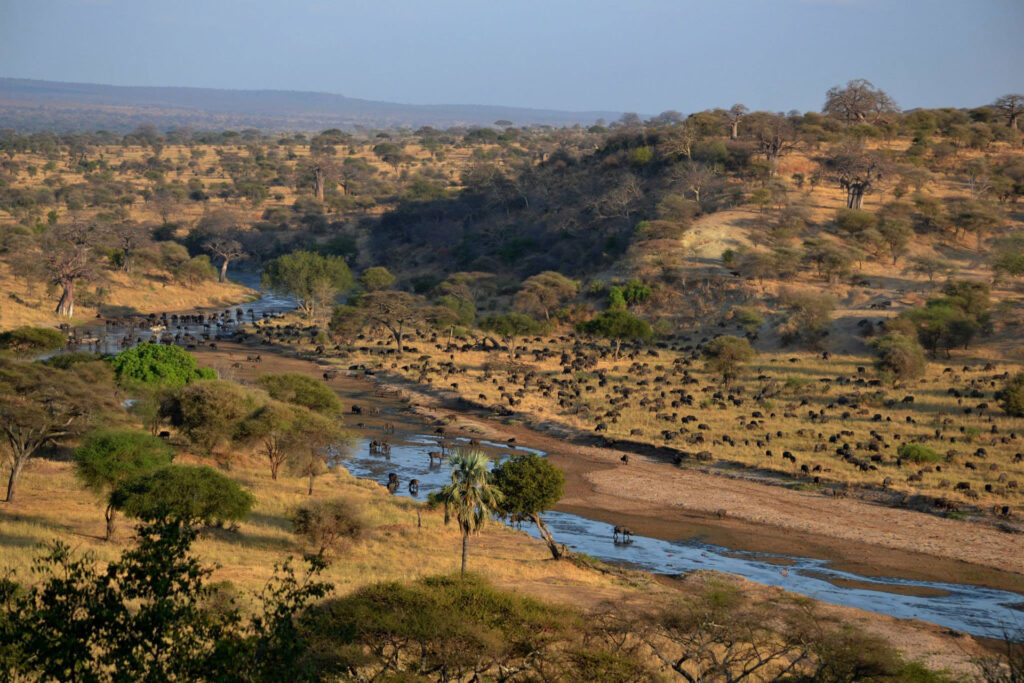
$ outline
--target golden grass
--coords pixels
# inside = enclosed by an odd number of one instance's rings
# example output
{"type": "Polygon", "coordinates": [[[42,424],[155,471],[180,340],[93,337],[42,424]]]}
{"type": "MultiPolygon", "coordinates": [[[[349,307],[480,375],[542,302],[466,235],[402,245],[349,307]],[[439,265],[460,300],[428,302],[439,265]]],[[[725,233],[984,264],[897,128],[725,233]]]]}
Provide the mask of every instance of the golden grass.
{"type": "MultiPolygon", "coordinates": [[[[999,408],[992,393],[1003,384],[992,377],[1021,370],[1019,365],[982,352],[929,363],[927,377],[897,388],[843,385],[834,380],[842,376],[853,382],[875,378],[870,358],[859,355],[834,355],[825,362],[817,352],[763,352],[743,370],[741,377],[727,388],[696,359],[687,369],[698,384],[683,385],[671,372],[675,358],[688,358],[690,353],[659,348],[656,358],[641,354],[634,362],[648,366],[640,373],[630,359],[601,359],[595,369],[605,372],[608,386],[599,387],[594,372],[577,373],[583,392],[583,411],[558,405],[557,386],[548,398],[532,384],[514,408],[517,418],[534,423],[554,423],[582,433],[593,433],[598,422],[607,425],[606,436],[690,451],[710,451],[718,465],[733,463],[795,477],[809,483],[813,475],[825,481],[880,486],[888,476],[893,491],[942,497],[987,509],[996,504],[1024,510],[1024,488],[1009,489],[999,475],[1024,487],[1024,463],[1013,463],[1014,455],[1024,450],[1024,419],[1008,417],[999,408]],[[960,453],[949,462],[940,462],[941,472],[907,462],[900,470],[893,465],[899,444],[919,440],[944,455],[951,449],[960,453]],[[847,441],[852,446],[869,442],[872,429],[882,437],[884,461],[867,473],[835,455],[835,449],[847,441]],[[623,407],[616,421],[605,416],[615,385],[631,388],[630,407],[623,407]],[[694,397],[694,405],[673,408],[668,390],[681,388],[694,397]],[[954,387],[966,393],[973,381],[985,397],[957,399],[946,391],[954,387]],[[780,393],[759,403],[752,398],[763,386],[775,383],[780,393]],[[951,487],[962,480],[981,496],[974,501],[951,487]],[[829,419],[824,424],[809,421],[808,412],[825,408],[829,419]],[[690,433],[666,442],[661,431],[678,429],[684,425],[690,433]],[[841,396],[864,398],[858,408],[834,404],[841,396]],[[716,392],[743,397],[742,406],[712,398],[716,392]],[[870,395],[879,391],[898,402],[890,408],[878,403],[870,395]],[[640,406],[641,398],[656,401],[665,390],[665,407],[640,406]],[[754,410],[764,414],[759,427],[748,429],[754,410]],[[701,433],[706,443],[688,444],[685,437],[701,433]],[[831,445],[828,438],[845,430],[854,432],[831,445]],[[956,442],[933,440],[936,427],[956,442]],[[923,469],[921,481],[909,482],[907,476],[923,469]],[[784,451],[793,452],[796,464],[781,458],[784,451]],[[994,371],[982,370],[989,360],[999,363],[994,371]],[[697,422],[683,425],[681,417],[695,415],[697,422]],[[722,435],[732,436],[737,446],[721,442],[722,435]],[[978,447],[987,450],[985,458],[973,456],[978,447]],[[827,450],[815,453],[814,445],[825,442],[827,450]],[[907,394],[915,397],[911,405],[900,402],[907,394]],[[660,375],[668,377],[664,385],[652,381],[660,375]],[[987,483],[1004,493],[983,491],[987,483]],[[990,407],[979,414],[977,406],[984,403],[990,407]],[[801,472],[802,465],[821,471],[801,472]],[[698,423],[707,424],[708,430],[697,430],[698,423]],[[1013,433],[1017,438],[1003,443],[1013,433]]],[[[486,406],[505,404],[500,386],[509,394],[519,389],[501,373],[485,378],[484,364],[508,359],[505,353],[471,351],[454,354],[459,373],[445,377],[433,372],[428,377],[429,386],[486,406]]],[[[419,380],[420,355],[429,355],[434,367],[450,359],[426,338],[409,342],[418,350],[398,362],[378,354],[354,352],[343,363],[365,362],[394,372],[413,382],[419,380]]],[[[571,346],[545,337],[543,342],[527,344],[519,359],[546,380],[565,379],[557,357],[536,363],[528,350],[543,346],[559,352],[571,346]]],[[[867,461],[871,453],[864,448],[855,448],[857,457],[867,461]]],[[[387,341],[379,338],[371,348],[387,348],[387,341]]]]}
{"type": "MultiPolygon", "coordinates": [[[[460,535],[455,525],[444,526],[442,514],[414,501],[393,497],[375,482],[356,479],[340,467],[316,480],[313,497],[306,496],[306,480],[282,475],[276,482],[256,460],[235,465],[227,474],[254,493],[257,502],[251,515],[240,524],[237,532],[217,530],[203,534],[193,550],[204,563],[218,566],[212,580],[229,581],[245,591],[259,591],[272,576],[275,564],[309,550],[289,531],[292,511],[309,500],[343,499],[356,506],[365,524],[364,536],[335,554],[322,578],[333,583],[340,594],[370,583],[390,580],[407,581],[426,576],[457,572],[460,560],[460,535]],[[422,526],[417,525],[417,509],[421,512],[422,526]]],[[[21,478],[18,501],[0,505],[0,570],[13,570],[20,580],[31,580],[29,572],[38,544],[60,538],[80,552],[92,552],[101,564],[114,559],[131,540],[132,521],[120,518],[117,537],[110,543],[103,541],[103,514],[99,499],[79,485],[70,463],[39,459],[32,461],[21,478]]],[[[470,541],[469,569],[504,587],[525,587],[536,595],[549,589],[563,595],[593,590],[599,593],[625,589],[622,581],[563,562],[553,562],[545,545],[525,534],[493,521],[470,541]]],[[[183,454],[177,461],[198,462],[195,458],[183,454]]]]}
{"type": "Polygon", "coordinates": [[[0,305],[0,329],[8,329],[24,325],[55,325],[59,322],[68,322],[72,325],[86,323],[96,318],[99,309],[94,305],[83,305],[89,294],[99,287],[107,291],[102,308],[105,315],[117,315],[123,313],[146,313],[179,311],[230,306],[254,298],[256,293],[246,287],[233,283],[205,282],[193,288],[165,279],[165,275],[154,272],[138,272],[130,275],[120,272],[105,272],[103,280],[89,285],[78,286],[74,319],[66,320],[56,315],[54,311],[60,292],[48,292],[45,286],[27,281],[12,274],[8,264],[0,261],[0,291],[5,296],[0,305]]]}

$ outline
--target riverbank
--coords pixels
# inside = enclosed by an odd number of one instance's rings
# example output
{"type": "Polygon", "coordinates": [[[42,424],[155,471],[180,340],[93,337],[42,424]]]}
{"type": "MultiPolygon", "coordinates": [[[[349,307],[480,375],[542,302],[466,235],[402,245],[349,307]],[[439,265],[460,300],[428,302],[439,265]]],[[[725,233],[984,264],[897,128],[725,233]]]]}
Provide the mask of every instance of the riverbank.
{"type": "MultiPolygon", "coordinates": [[[[398,431],[431,433],[438,422],[445,424],[446,435],[482,438],[499,442],[515,437],[517,445],[556,451],[557,440],[516,425],[503,425],[474,416],[460,415],[434,404],[434,400],[379,375],[372,378],[342,372],[328,384],[342,395],[346,407],[355,404],[380,409],[380,415],[366,409],[361,417],[348,420],[353,428],[357,419],[370,434],[386,422],[392,422],[398,431]]],[[[586,471],[617,471],[615,463],[607,461],[614,453],[581,456],[549,455],[570,472],[566,498],[558,509],[631,525],[634,533],[666,538],[681,538],[696,532],[708,541],[735,548],[756,543],[759,531],[758,525],[742,525],[739,519],[706,519],[693,513],[691,519],[658,521],[656,506],[643,507],[605,493],[593,501],[586,500],[586,471]],[[573,501],[582,497],[587,504],[578,507],[573,501]],[[689,531],[681,533],[681,524],[689,524],[689,531]]],[[[970,660],[985,652],[984,642],[927,622],[896,618],[864,610],[825,603],[815,603],[823,616],[858,625],[897,645],[908,657],[924,659],[930,666],[960,672],[971,671],[970,660]]],[[[314,362],[263,350],[259,366],[244,362],[253,347],[221,343],[216,351],[198,350],[199,362],[219,369],[226,377],[245,382],[267,372],[299,372],[319,377],[324,367],[314,362]]],[[[552,582],[539,584],[523,580],[515,588],[536,597],[558,600],[594,609],[607,600],[634,602],[651,596],[651,586],[641,588],[640,594],[552,582]]],[[[864,563],[880,574],[912,570],[917,559],[883,551],[883,562],[864,563]]],[[[727,578],[764,599],[788,594],[778,587],[762,585],[736,577],[727,578]]],[[[691,592],[704,571],[681,578],[655,577],[659,586],[691,592]]],[[[986,576],[990,585],[1008,588],[1014,577],[996,572],[986,576]]],[[[856,545],[839,543],[812,548],[834,557],[836,550],[845,547],[852,557],[856,545]]],[[[793,555],[813,549],[799,539],[787,546],[793,555]]],[[[956,580],[954,576],[941,576],[921,566],[923,579],[956,580]]],[[[775,539],[765,539],[763,524],[760,537],[779,551],[778,542],[787,536],[780,531],[775,539]]],[[[970,566],[950,568],[967,582],[970,566]]]]}
{"type": "Polygon", "coordinates": [[[226,282],[208,281],[192,287],[170,280],[165,272],[140,272],[129,275],[121,272],[105,273],[105,280],[88,288],[79,287],[74,316],[70,320],[57,316],[54,310],[58,299],[43,287],[13,275],[8,267],[0,262],[0,288],[6,295],[0,310],[0,331],[26,325],[56,326],[62,323],[74,325],[88,324],[98,317],[113,318],[135,314],[192,311],[199,309],[224,308],[243,304],[258,296],[258,292],[247,286],[232,281],[226,282]],[[95,295],[97,287],[103,290],[101,298],[95,295]]]}

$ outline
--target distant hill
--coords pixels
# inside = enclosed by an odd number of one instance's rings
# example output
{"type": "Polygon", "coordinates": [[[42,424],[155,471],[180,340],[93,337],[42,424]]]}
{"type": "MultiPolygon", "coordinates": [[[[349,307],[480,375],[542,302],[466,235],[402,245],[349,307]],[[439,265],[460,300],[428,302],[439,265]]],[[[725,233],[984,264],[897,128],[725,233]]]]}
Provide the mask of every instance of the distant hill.
{"type": "Polygon", "coordinates": [[[330,93],[274,90],[236,90],[197,88],[117,86],[0,78],[0,128],[12,128],[22,132],[49,130],[60,132],[106,130],[122,133],[144,123],[163,128],[178,126],[216,130],[253,128],[270,131],[317,131],[332,127],[352,129],[355,125],[373,128],[472,125],[490,125],[499,120],[507,120],[518,126],[536,124],[559,126],[591,123],[600,118],[615,120],[622,113],[602,111],[575,112],[481,105],[413,105],[358,99],[330,93]]]}

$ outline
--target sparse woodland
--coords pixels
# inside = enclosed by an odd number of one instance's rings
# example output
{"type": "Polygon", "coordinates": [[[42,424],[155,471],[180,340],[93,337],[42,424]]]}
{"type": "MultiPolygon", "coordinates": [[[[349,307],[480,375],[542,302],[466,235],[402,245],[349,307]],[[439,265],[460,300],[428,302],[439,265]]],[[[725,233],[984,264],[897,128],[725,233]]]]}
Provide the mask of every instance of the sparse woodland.
{"type": "MultiPolygon", "coordinates": [[[[659,463],[664,480],[640,483],[646,502],[686,507],[672,473],[704,472],[910,511],[1002,535],[983,565],[1021,574],[1019,542],[1024,514],[1024,300],[1024,95],[1007,94],[982,107],[903,111],[889,94],[859,79],[827,91],[821,112],[753,112],[743,105],[578,126],[326,130],[310,134],[139,128],[128,134],[0,133],[0,433],[8,502],[0,504],[0,547],[20,557],[0,584],[0,669],[41,679],[107,680],[114,669],[143,677],[233,680],[944,680],[865,630],[848,628],[803,600],[779,599],[706,576],[673,590],[637,574],[604,570],[560,547],[538,520],[562,495],[559,474],[503,473],[498,480],[542,476],[553,493],[506,497],[479,459],[463,454],[446,494],[427,506],[390,497],[339,468],[356,429],[333,391],[307,369],[263,374],[260,355],[206,369],[182,348],[145,345],[110,358],[75,352],[32,363],[29,357],[62,348],[68,326],[242,303],[252,292],[227,280],[237,266],[261,271],[265,288],[296,297],[290,315],[243,325],[227,340],[263,355],[314,362],[326,381],[341,372],[404,386],[483,419],[536,429],[575,445],[614,449],[628,472],[630,455],[659,463]],[[506,501],[505,514],[536,522],[547,543],[532,543],[505,526],[483,524],[506,501]],[[55,535],[87,537],[85,561],[60,542],[50,546],[31,575],[28,548],[55,535]],[[158,556],[171,558],[179,589],[167,595],[138,577],[160,574],[158,556]],[[60,576],[69,577],[79,610],[53,603],[60,576]],[[309,573],[274,565],[295,551],[309,553],[309,573]],[[109,542],[131,525],[141,525],[126,554],[109,542]],[[167,638],[182,646],[176,657],[142,654],[167,638]],[[461,540],[463,568],[480,575],[448,576],[461,540]],[[76,646],[62,620],[95,635],[76,646]],[[113,614],[123,629],[97,627],[113,614]]],[[[1020,651],[1012,646],[1003,654],[976,655],[956,676],[995,681],[1020,680],[1020,651]]],[[[217,355],[208,339],[189,342],[192,351],[217,355]]]]}

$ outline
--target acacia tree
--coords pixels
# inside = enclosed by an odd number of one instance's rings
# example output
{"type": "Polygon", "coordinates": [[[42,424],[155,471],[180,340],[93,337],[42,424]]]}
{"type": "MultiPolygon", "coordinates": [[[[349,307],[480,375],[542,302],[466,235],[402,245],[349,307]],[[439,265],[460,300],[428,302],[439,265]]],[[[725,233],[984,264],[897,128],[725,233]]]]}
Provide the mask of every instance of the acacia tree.
{"type": "Polygon", "coordinates": [[[725,335],[716,338],[707,344],[703,351],[708,367],[721,374],[724,382],[728,384],[736,377],[741,366],[750,361],[756,354],[746,339],[725,335]]]}
{"type": "MultiPolygon", "coordinates": [[[[162,440],[148,433],[126,430],[101,430],[88,435],[83,444],[77,448],[74,454],[78,476],[88,488],[100,495],[108,494],[123,481],[155,470],[171,463],[174,451],[162,440]]],[[[116,509],[109,501],[105,511],[105,539],[109,541],[113,534],[116,509]]]]}
{"type": "Polygon", "coordinates": [[[565,544],[557,544],[541,517],[541,513],[552,508],[563,495],[565,478],[564,473],[545,459],[532,452],[509,459],[494,469],[492,473],[493,483],[502,492],[502,499],[499,505],[500,512],[515,522],[528,519],[532,521],[552,554],[553,559],[557,560],[568,554],[565,544]]]}
{"type": "Polygon", "coordinates": [[[515,295],[513,304],[517,310],[534,315],[543,315],[545,320],[549,320],[551,312],[557,307],[576,294],[579,287],[579,283],[555,271],[546,271],[530,277],[524,281],[520,290],[515,295]]]}
{"type": "Polygon", "coordinates": [[[288,462],[295,474],[308,478],[308,495],[312,495],[315,478],[326,472],[331,465],[346,456],[354,441],[351,435],[342,430],[338,421],[308,410],[304,411],[295,411],[294,433],[298,436],[294,453],[288,462]]]}
{"type": "Polygon", "coordinates": [[[239,424],[234,435],[234,440],[244,443],[254,443],[260,445],[262,453],[269,463],[270,471],[273,480],[277,480],[280,467],[293,456],[297,449],[301,436],[296,433],[296,410],[281,401],[272,401],[258,409],[239,424]]]}
{"type": "Polygon", "coordinates": [[[1014,129],[1018,129],[1018,121],[1024,112],[1024,94],[1007,94],[1000,97],[991,105],[998,110],[1007,120],[1007,126],[1014,129]]]}
{"type": "Polygon", "coordinates": [[[297,251],[280,256],[266,265],[262,277],[263,285],[269,289],[284,294],[294,296],[299,307],[307,317],[312,317],[317,310],[331,304],[337,295],[350,289],[353,285],[352,275],[344,258],[337,256],[323,256],[311,251],[297,251]]]}
{"type": "Polygon", "coordinates": [[[848,82],[845,87],[836,86],[827,91],[823,113],[843,119],[848,123],[865,122],[869,117],[873,120],[885,113],[899,112],[896,102],[886,93],[865,79],[856,79],[848,82]]]}
{"type": "Polygon", "coordinates": [[[402,291],[380,290],[370,292],[361,297],[359,305],[367,320],[371,323],[385,327],[391,334],[395,340],[397,354],[401,355],[403,351],[403,340],[406,328],[421,319],[423,301],[421,297],[402,291]]]}
{"type": "Polygon", "coordinates": [[[5,454],[10,470],[6,496],[7,503],[15,500],[18,480],[26,464],[42,447],[59,440],[79,434],[87,428],[92,417],[98,412],[115,407],[110,392],[102,389],[112,383],[109,369],[104,363],[77,363],[67,370],[61,370],[37,363],[27,363],[0,359],[0,431],[8,443],[5,454]]]}
{"type": "Polygon", "coordinates": [[[622,309],[612,309],[603,312],[591,320],[578,322],[576,326],[577,331],[586,334],[608,338],[612,340],[615,359],[619,357],[622,341],[645,340],[650,338],[652,333],[651,329],[647,322],[622,309]]]}
{"type": "MultiPolygon", "coordinates": [[[[522,336],[539,334],[546,328],[543,324],[524,314],[512,312],[488,317],[480,322],[480,330],[500,335],[507,344],[510,359],[515,357],[516,345],[516,339],[522,336]]],[[[500,346],[491,336],[485,337],[493,343],[496,348],[500,346]]]]}
{"type": "Polygon", "coordinates": [[[822,165],[825,175],[835,181],[847,194],[847,209],[862,209],[864,196],[874,189],[890,170],[887,159],[879,152],[866,149],[861,142],[852,142],[841,146],[823,160],[822,165]]]}

